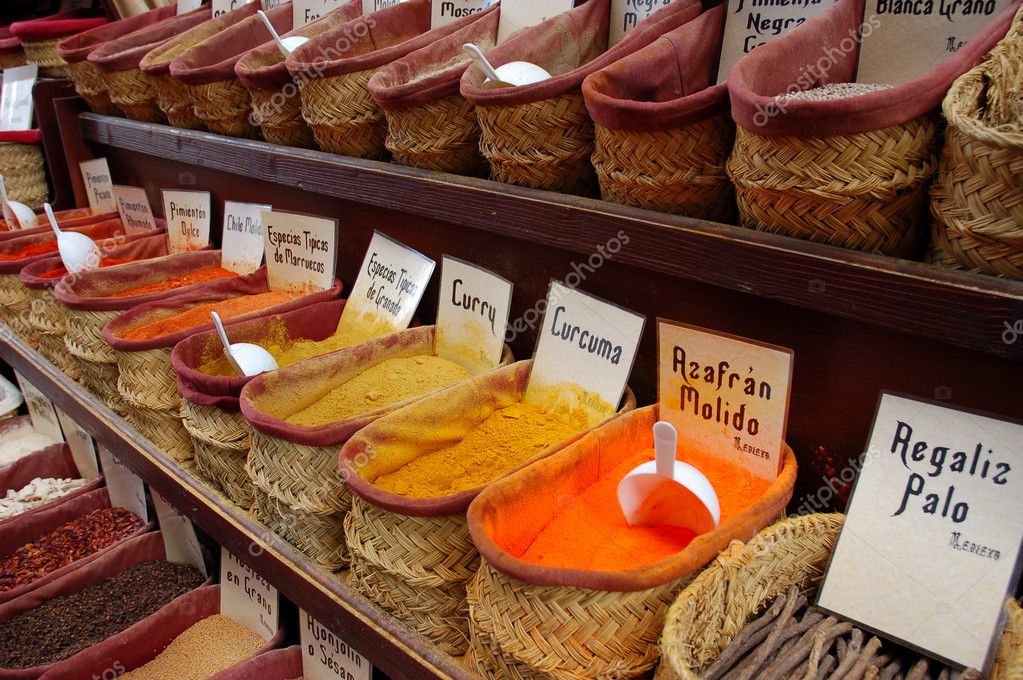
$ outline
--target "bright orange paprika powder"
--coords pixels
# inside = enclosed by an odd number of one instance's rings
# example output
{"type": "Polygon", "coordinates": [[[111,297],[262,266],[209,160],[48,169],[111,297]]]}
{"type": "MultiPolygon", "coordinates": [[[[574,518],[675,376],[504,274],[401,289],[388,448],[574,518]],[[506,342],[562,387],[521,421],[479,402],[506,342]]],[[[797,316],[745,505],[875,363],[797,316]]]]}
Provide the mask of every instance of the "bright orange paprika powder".
{"type": "Polygon", "coordinates": [[[215,311],[225,320],[288,302],[295,298],[293,294],[278,292],[268,292],[260,294],[242,296],[218,302],[198,305],[184,312],[137,327],[121,336],[124,340],[135,341],[149,340],[185,331],[211,323],[211,312],[215,311]]]}
{"type": "Polygon", "coordinates": [[[171,290],[198,283],[237,277],[238,273],[219,267],[210,267],[180,275],[172,276],[166,279],[134,288],[121,291],[111,294],[110,297],[125,297],[157,293],[171,290]]]}
{"type": "Polygon", "coordinates": [[[0,254],[0,261],[16,261],[28,258],[58,252],[58,244],[54,238],[53,240],[42,243],[31,245],[13,253],[0,254]]]}
{"type": "MultiPolygon", "coordinates": [[[[45,279],[56,279],[61,278],[68,273],[67,272],[66,268],[61,266],[41,274],[38,278],[45,279]]],[[[101,260],[100,265],[101,268],[123,264],[135,261],[134,259],[129,259],[105,258],[101,260]]]]}

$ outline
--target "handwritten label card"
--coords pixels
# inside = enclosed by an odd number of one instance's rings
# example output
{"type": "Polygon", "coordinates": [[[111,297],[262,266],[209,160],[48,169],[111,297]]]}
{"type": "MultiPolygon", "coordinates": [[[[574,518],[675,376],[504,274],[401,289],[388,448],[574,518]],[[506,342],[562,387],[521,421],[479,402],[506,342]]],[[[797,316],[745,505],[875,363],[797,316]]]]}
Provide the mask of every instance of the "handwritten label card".
{"type": "Polygon", "coordinates": [[[417,308],[434,270],[435,262],[416,251],[394,240],[379,232],[375,232],[366,255],[339,322],[339,328],[346,329],[362,326],[371,326],[383,333],[407,328],[417,308]]]}
{"type": "Polygon", "coordinates": [[[899,85],[909,82],[932,71],[943,61],[957,52],[992,21],[996,16],[1012,4],[1012,0],[971,0],[963,3],[953,0],[867,0],[856,81],[863,83],[899,85]]]}
{"type": "Polygon", "coordinates": [[[1000,634],[1003,606],[1018,582],[1023,518],[1023,424],[883,392],[880,399],[866,453],[862,459],[846,518],[818,597],[820,606],[957,666],[989,671],[1000,634]]]}
{"type": "Polygon", "coordinates": [[[834,4],[835,0],[801,0],[797,2],[774,3],[767,0],[728,0],[723,40],[717,82],[725,82],[729,70],[745,55],[754,49],[788,33],[806,20],[822,13],[834,4]]]}
{"type": "Polygon", "coordinates": [[[271,290],[288,290],[300,292],[327,290],[333,286],[336,276],[338,225],[337,220],[294,213],[263,211],[261,215],[264,234],[269,286],[271,290]]]}
{"type": "Polygon", "coordinates": [[[678,432],[680,450],[696,450],[716,453],[760,478],[772,481],[778,476],[783,460],[783,446],[786,429],[794,353],[790,350],[700,328],[659,320],[658,325],[659,370],[658,375],[660,418],[673,424],[678,432]]]}
{"type": "Polygon", "coordinates": [[[164,213],[167,224],[169,250],[171,254],[188,252],[201,249],[209,245],[210,241],[211,209],[211,192],[199,191],[163,190],[164,213]]]}
{"type": "Polygon", "coordinates": [[[499,365],[503,351],[513,287],[512,283],[484,269],[451,257],[443,257],[435,346],[438,355],[456,362],[473,372],[488,370],[499,365]]]}
{"type": "Polygon", "coordinates": [[[484,10],[497,3],[499,0],[439,0],[432,3],[431,28],[436,29],[450,24],[464,17],[483,12],[484,10]]]}
{"type": "Polygon", "coordinates": [[[203,575],[207,575],[206,567],[193,523],[189,519],[179,512],[157,493],[152,494],[160,530],[164,539],[167,561],[178,564],[189,564],[197,568],[203,575]]]}
{"type": "Polygon", "coordinates": [[[138,233],[157,229],[157,225],[145,190],[139,187],[120,186],[114,185],[112,189],[118,212],[128,233],[138,233]]]}
{"type": "Polygon", "coordinates": [[[255,0],[213,0],[212,5],[212,14],[214,18],[216,18],[241,7],[254,1],[255,0]]]}
{"type": "Polygon", "coordinates": [[[397,5],[405,1],[406,0],[362,0],[363,15],[397,5]]]}
{"type": "Polygon", "coordinates": [[[73,459],[83,479],[90,480],[99,476],[99,467],[95,442],[90,434],[76,422],[62,411],[58,409],[57,416],[71,451],[73,459]]]}
{"type": "Polygon", "coordinates": [[[99,448],[99,458],[112,506],[123,508],[136,514],[144,520],[148,522],[148,511],[146,501],[144,481],[128,468],[106,448],[102,444],[99,448]]]}
{"type": "Polygon", "coordinates": [[[46,396],[16,371],[16,378],[28,408],[30,417],[33,427],[37,432],[47,435],[57,442],[64,441],[63,435],[58,418],[55,406],[46,396]]]}
{"type": "Polygon", "coordinates": [[[177,15],[182,15],[199,8],[203,4],[204,0],[178,0],[177,5],[177,15]]]}
{"type": "Polygon", "coordinates": [[[592,426],[614,414],[617,409],[627,385],[645,323],[645,317],[574,289],[558,282],[552,282],[547,299],[546,311],[535,354],[533,367],[525,396],[526,401],[549,410],[566,404],[571,412],[583,407],[592,426]]]}
{"type": "Polygon", "coordinates": [[[262,213],[272,211],[272,206],[266,205],[226,201],[224,205],[224,217],[222,241],[222,267],[241,275],[249,274],[259,269],[263,261],[265,245],[262,223],[262,213]]]}
{"type": "Polygon", "coordinates": [[[220,582],[221,586],[221,613],[240,623],[269,641],[277,633],[279,626],[279,599],[277,589],[225,548],[221,548],[220,582]]]}
{"type": "Polygon", "coordinates": [[[609,46],[613,46],[619,42],[633,29],[641,22],[654,13],[667,5],[671,4],[672,0],[611,0],[611,17],[609,46]]]}
{"type": "Polygon", "coordinates": [[[38,67],[35,63],[29,65],[4,69],[2,73],[2,86],[0,86],[0,131],[17,131],[30,130],[32,126],[33,100],[33,90],[37,77],[38,67]]]}
{"type": "Polygon", "coordinates": [[[262,10],[267,11],[274,9],[287,3],[288,0],[262,0],[261,2],[262,10]]]}
{"type": "Polygon", "coordinates": [[[336,680],[341,677],[347,680],[372,680],[373,668],[366,658],[357,652],[346,642],[327,629],[305,611],[300,610],[300,636],[303,653],[302,659],[303,677],[307,680],[336,680]]]}
{"type": "Polygon", "coordinates": [[[87,195],[90,208],[95,212],[110,212],[116,210],[117,206],[114,196],[111,175],[106,158],[99,158],[87,161],[79,163],[81,173],[86,186],[87,195]]]}
{"type": "Polygon", "coordinates": [[[344,4],[346,0],[294,0],[292,4],[293,10],[293,27],[299,28],[315,21],[344,4]]]}
{"type": "Polygon", "coordinates": [[[502,0],[497,43],[501,43],[508,37],[519,30],[539,24],[557,15],[572,9],[574,5],[574,0],[502,0]]]}

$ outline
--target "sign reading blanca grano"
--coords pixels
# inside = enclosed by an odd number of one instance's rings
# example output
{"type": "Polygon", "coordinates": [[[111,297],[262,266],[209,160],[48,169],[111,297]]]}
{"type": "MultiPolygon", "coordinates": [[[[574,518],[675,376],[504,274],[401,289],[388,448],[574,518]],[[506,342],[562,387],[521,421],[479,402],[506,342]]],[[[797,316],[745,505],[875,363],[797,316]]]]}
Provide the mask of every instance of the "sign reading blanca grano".
{"type": "Polygon", "coordinates": [[[834,4],[835,0],[728,0],[717,83],[725,82],[729,70],[746,54],[758,47],[786,34],[809,19],[822,13],[834,4]]]}
{"type": "Polygon", "coordinates": [[[304,680],[334,680],[341,678],[348,680],[371,680],[373,673],[373,667],[366,658],[356,651],[345,641],[330,631],[305,611],[300,610],[300,638],[302,650],[302,667],[304,680]]]}
{"type": "Polygon", "coordinates": [[[1011,6],[1013,0],[867,0],[857,76],[857,81],[863,83],[899,85],[912,81],[932,71],[943,61],[961,49],[993,20],[996,15],[1011,6]]]}
{"type": "Polygon", "coordinates": [[[333,287],[335,281],[338,228],[338,220],[286,212],[264,211],[261,213],[270,290],[305,292],[327,290],[333,287]]]}
{"type": "Polygon", "coordinates": [[[499,0],[438,0],[431,3],[431,28],[436,29],[452,23],[464,17],[479,13],[497,3],[499,0]]]}
{"type": "Polygon", "coordinates": [[[611,0],[611,17],[609,46],[613,46],[619,42],[641,22],[660,9],[671,4],[672,0],[611,0]]]}
{"type": "Polygon", "coordinates": [[[182,253],[202,249],[210,244],[211,207],[211,192],[197,191],[163,190],[162,194],[167,228],[169,248],[170,253],[182,253]]]}

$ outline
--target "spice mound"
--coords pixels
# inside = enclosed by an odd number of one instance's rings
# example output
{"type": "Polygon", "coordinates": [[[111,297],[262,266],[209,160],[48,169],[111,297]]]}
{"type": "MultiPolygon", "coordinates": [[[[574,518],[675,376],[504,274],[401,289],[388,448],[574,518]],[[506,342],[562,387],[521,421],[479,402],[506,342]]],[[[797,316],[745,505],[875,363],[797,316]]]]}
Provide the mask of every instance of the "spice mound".
{"type": "Polygon", "coordinates": [[[133,328],[119,337],[125,340],[132,341],[144,341],[182,332],[211,323],[211,312],[216,312],[224,319],[230,319],[255,312],[291,301],[296,295],[283,292],[268,292],[259,294],[241,296],[218,302],[198,305],[186,311],[133,328]]]}
{"type": "MultiPolygon", "coordinates": [[[[632,455],[605,474],[593,485],[583,490],[557,513],[538,534],[519,558],[541,566],[606,571],[624,571],[652,565],[685,549],[696,535],[691,530],[674,526],[629,527],[617,500],[617,486],[621,479],[638,465],[655,459],[653,448],[632,455]]],[[[753,477],[745,470],[713,456],[699,453],[687,453],[681,458],[703,472],[717,493],[720,504],[722,523],[727,522],[761,498],[769,487],[767,482],[753,477]]]]}
{"type": "Polygon", "coordinates": [[[111,578],[77,592],[52,599],[35,608],[19,614],[0,626],[0,668],[29,668],[50,664],[67,659],[81,651],[122,631],[160,609],[176,597],[202,585],[204,578],[195,567],[163,561],[152,561],[135,565],[111,578]]]}
{"type": "Polygon", "coordinates": [[[58,246],[56,240],[53,240],[25,247],[17,251],[9,253],[0,253],[0,261],[9,262],[14,262],[32,257],[54,253],[58,252],[58,246]]]}
{"type": "Polygon", "coordinates": [[[43,504],[61,497],[85,485],[87,480],[75,479],[35,478],[30,483],[18,490],[10,489],[4,498],[0,499],[0,519],[4,519],[18,515],[43,504]]]}
{"type": "Polygon", "coordinates": [[[181,634],[152,661],[121,676],[121,680],[205,680],[251,656],[266,644],[260,636],[229,618],[218,614],[199,621],[181,634]]]}
{"type": "MultiPolygon", "coordinates": [[[[38,278],[45,279],[57,279],[61,278],[67,274],[67,268],[60,266],[38,276],[38,278]]],[[[136,261],[132,259],[105,258],[100,260],[100,268],[104,268],[132,262],[136,261]]]]}
{"type": "Polygon", "coordinates": [[[4,433],[0,447],[0,465],[11,463],[27,455],[56,443],[54,439],[48,435],[35,431],[27,421],[23,425],[4,433]]]}
{"type": "Polygon", "coordinates": [[[316,402],[287,418],[288,422],[302,426],[317,426],[345,420],[441,389],[468,377],[468,371],[455,363],[433,355],[417,356],[385,360],[331,391],[316,402]]]}
{"type": "Polygon", "coordinates": [[[125,297],[152,294],[172,290],[194,284],[238,277],[236,273],[221,267],[210,267],[178,275],[172,276],[159,281],[133,288],[112,293],[108,297],[125,297]]]}
{"type": "Polygon", "coordinates": [[[516,468],[552,446],[587,428],[586,416],[578,411],[571,413],[549,413],[527,403],[520,402],[494,412],[473,429],[457,444],[422,456],[395,471],[373,480],[374,485],[390,492],[414,498],[434,498],[484,486],[505,473],[516,468]]]}
{"type": "Polygon", "coordinates": [[[145,526],[143,520],[135,514],[121,508],[106,508],[91,512],[61,526],[32,543],[20,547],[10,556],[0,561],[0,592],[5,592],[38,579],[77,560],[99,551],[129,536],[145,526]]]}

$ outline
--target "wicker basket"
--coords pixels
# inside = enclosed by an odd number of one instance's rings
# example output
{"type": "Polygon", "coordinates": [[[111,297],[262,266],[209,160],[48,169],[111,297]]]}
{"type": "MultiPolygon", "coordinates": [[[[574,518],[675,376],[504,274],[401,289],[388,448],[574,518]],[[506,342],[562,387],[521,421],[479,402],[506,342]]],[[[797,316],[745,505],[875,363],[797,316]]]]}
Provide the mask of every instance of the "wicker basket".
{"type": "Polygon", "coordinates": [[[108,84],[102,75],[86,60],[68,64],[69,75],[74,82],[76,90],[86,101],[92,111],[106,115],[118,115],[122,113],[118,106],[113,103],[107,90],[108,84]]]}
{"type": "Polygon", "coordinates": [[[67,325],[67,313],[65,308],[54,296],[51,289],[30,289],[31,303],[29,315],[29,323],[33,330],[39,352],[72,380],[78,381],[82,378],[79,365],[69,354],[65,340],[67,325]]]}
{"type": "Polygon", "coordinates": [[[1023,100],[1019,97],[1023,86],[1023,11],[1022,7],[1017,13],[1009,33],[990,53],[984,62],[956,80],[944,101],[943,111],[948,124],[939,174],[932,191],[932,262],[1023,280],[1023,100]]]}
{"type": "Polygon", "coordinates": [[[0,27],[0,70],[21,66],[27,63],[25,54],[19,38],[10,33],[9,27],[0,27]]]}
{"type": "Polygon", "coordinates": [[[195,463],[199,474],[235,504],[244,509],[252,508],[255,500],[251,480],[246,469],[250,445],[251,428],[240,413],[229,413],[217,408],[200,405],[183,398],[180,413],[182,422],[191,439],[195,463]]]}
{"type": "Polygon", "coordinates": [[[0,321],[10,327],[15,333],[28,341],[32,342],[33,332],[28,320],[31,304],[31,298],[28,291],[22,283],[18,275],[14,274],[0,275],[0,321]]]}
{"type": "Polygon", "coordinates": [[[162,450],[179,462],[187,462],[193,458],[192,441],[182,422],[181,412],[181,398],[177,390],[175,374],[170,365],[171,347],[145,351],[129,352],[113,350],[117,364],[117,390],[128,408],[127,417],[132,424],[162,450]]]}
{"type": "Polygon", "coordinates": [[[387,129],[385,117],[365,88],[375,70],[365,70],[334,77],[320,78],[304,81],[300,87],[303,117],[311,128],[315,139],[320,148],[326,151],[354,157],[373,159],[385,159],[387,155],[385,144],[387,129]]]}
{"type": "Polygon", "coordinates": [[[65,78],[70,77],[67,62],[57,53],[56,46],[63,41],[64,37],[38,41],[23,41],[22,45],[28,62],[39,66],[39,76],[54,78],[65,78]]]}
{"type": "Polygon", "coordinates": [[[78,365],[82,383],[116,413],[123,416],[127,414],[127,408],[117,388],[118,376],[117,360],[113,349],[106,344],[102,336],[102,328],[120,313],[114,312],[67,309],[67,331],[65,337],[65,343],[68,352],[78,365]]]}
{"type": "MultiPolygon", "coordinates": [[[[710,665],[754,616],[778,596],[794,585],[801,588],[812,588],[818,585],[838,537],[844,517],[837,514],[813,514],[784,520],[763,530],[745,545],[737,541],[683,591],[668,611],[661,641],[662,665],[658,677],[668,680],[698,680],[702,671],[710,665]]],[[[1023,673],[1023,613],[1016,601],[1010,600],[1008,607],[1009,619],[990,680],[1018,679],[1023,673]]]]}
{"type": "Polygon", "coordinates": [[[453,95],[407,109],[385,110],[387,125],[386,147],[396,162],[407,166],[463,175],[478,175],[485,166],[480,150],[480,132],[473,107],[460,95],[453,95]]]}
{"type": "Polygon", "coordinates": [[[10,200],[24,203],[34,209],[39,209],[48,199],[49,193],[42,147],[38,144],[30,144],[14,142],[0,141],[0,165],[10,200]]]}

